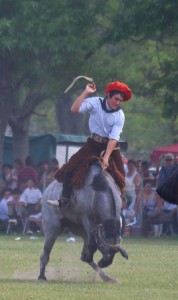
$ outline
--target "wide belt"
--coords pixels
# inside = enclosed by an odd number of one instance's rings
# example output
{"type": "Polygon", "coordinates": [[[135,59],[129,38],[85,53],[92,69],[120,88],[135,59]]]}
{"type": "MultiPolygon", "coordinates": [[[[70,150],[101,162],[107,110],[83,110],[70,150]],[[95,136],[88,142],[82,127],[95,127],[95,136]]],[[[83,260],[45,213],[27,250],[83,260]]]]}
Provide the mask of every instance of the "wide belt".
{"type": "Polygon", "coordinates": [[[109,140],[107,137],[103,137],[97,134],[93,133],[91,134],[91,138],[95,141],[99,143],[108,143],[108,139],[109,140]]]}

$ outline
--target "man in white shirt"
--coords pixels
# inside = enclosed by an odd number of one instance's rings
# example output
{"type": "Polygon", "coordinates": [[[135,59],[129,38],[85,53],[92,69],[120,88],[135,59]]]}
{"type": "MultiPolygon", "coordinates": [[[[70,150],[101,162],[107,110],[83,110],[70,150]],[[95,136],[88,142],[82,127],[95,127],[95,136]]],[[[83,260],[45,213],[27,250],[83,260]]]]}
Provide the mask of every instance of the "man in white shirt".
{"type": "Polygon", "coordinates": [[[40,190],[40,189],[35,187],[35,183],[33,179],[29,179],[27,182],[27,187],[22,194],[20,198],[20,201],[25,203],[27,211],[28,216],[32,214],[38,213],[40,210],[42,194],[40,190]]]}
{"type": "Polygon", "coordinates": [[[8,206],[7,204],[9,199],[11,199],[11,190],[9,189],[4,189],[2,192],[2,198],[0,202],[0,230],[2,231],[6,231],[8,223],[8,206]]]}
{"type": "MultiPolygon", "coordinates": [[[[96,97],[88,98],[89,94],[96,93],[96,87],[92,84],[88,84],[83,92],[74,102],[70,110],[75,113],[84,113],[88,112],[90,114],[89,121],[89,127],[91,134],[91,136],[79,151],[73,155],[65,166],[63,177],[63,189],[61,198],[57,201],[47,201],[50,205],[63,207],[68,206],[69,201],[72,189],[72,185],[71,182],[73,173],[82,162],[85,161],[86,157],[96,156],[100,157],[101,152],[105,151],[101,161],[102,168],[105,169],[109,166],[109,160],[111,156],[120,174],[120,188],[123,188],[124,184],[124,178],[125,174],[121,155],[119,149],[119,139],[123,129],[125,118],[124,113],[121,108],[121,103],[130,99],[132,95],[132,92],[128,86],[123,83],[116,81],[108,84],[105,89],[105,93],[106,97],[96,97]]],[[[57,172],[56,179],[59,180],[57,172]]]]}

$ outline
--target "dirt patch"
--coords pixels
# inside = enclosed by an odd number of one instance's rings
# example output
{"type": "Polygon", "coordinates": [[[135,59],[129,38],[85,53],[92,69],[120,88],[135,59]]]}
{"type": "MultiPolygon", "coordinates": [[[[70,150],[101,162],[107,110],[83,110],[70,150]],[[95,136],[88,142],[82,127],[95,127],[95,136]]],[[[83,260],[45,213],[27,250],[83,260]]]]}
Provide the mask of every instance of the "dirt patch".
{"type": "MultiPolygon", "coordinates": [[[[78,266],[72,267],[73,266],[68,267],[67,265],[63,266],[58,269],[50,266],[46,268],[46,274],[45,274],[48,281],[70,282],[91,282],[102,281],[99,277],[96,272],[89,268],[89,269],[86,273],[86,270],[81,271],[81,268],[77,267],[78,266]]],[[[34,271],[27,272],[23,272],[17,271],[12,275],[12,279],[19,280],[23,280],[34,281],[38,280],[39,270],[32,270],[34,271]]]]}

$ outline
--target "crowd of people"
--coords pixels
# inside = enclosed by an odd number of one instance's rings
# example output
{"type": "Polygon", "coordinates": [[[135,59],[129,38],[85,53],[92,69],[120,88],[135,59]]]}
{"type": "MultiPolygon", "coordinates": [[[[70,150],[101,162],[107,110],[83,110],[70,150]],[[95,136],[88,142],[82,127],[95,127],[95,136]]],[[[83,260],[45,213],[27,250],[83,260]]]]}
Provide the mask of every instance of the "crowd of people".
{"type": "Polygon", "coordinates": [[[126,226],[140,225],[142,235],[146,237],[150,235],[160,236],[161,235],[178,235],[178,212],[177,205],[171,204],[164,199],[161,199],[155,189],[162,184],[173,174],[178,170],[178,156],[174,157],[173,153],[168,153],[161,156],[154,172],[150,170],[150,166],[149,162],[140,160],[136,161],[129,159],[125,169],[126,173],[126,186],[123,192],[123,215],[126,226]]]}
{"type": "Polygon", "coordinates": [[[1,195],[0,202],[0,231],[6,232],[8,227],[9,222],[13,228],[12,229],[16,232],[23,232],[25,227],[26,232],[33,233],[41,230],[41,201],[42,195],[46,187],[54,180],[54,176],[59,167],[58,159],[54,158],[50,161],[44,161],[40,162],[36,167],[32,159],[29,155],[25,161],[25,166],[20,159],[15,159],[13,165],[8,164],[4,164],[2,170],[2,178],[0,186],[1,195]]]}
{"type": "MultiPolygon", "coordinates": [[[[160,198],[156,191],[156,187],[163,183],[166,179],[178,169],[178,156],[174,157],[170,152],[164,156],[161,156],[156,169],[150,172],[150,163],[147,161],[129,159],[126,165],[124,163],[125,171],[125,181],[126,185],[123,191],[122,196],[123,201],[122,210],[123,219],[125,227],[137,225],[141,226],[141,232],[143,236],[147,237],[151,235],[167,235],[178,234],[178,214],[177,205],[171,204],[160,198]],[[160,228],[159,233],[157,225],[160,228]]],[[[0,231],[6,232],[8,224],[12,221],[15,231],[23,232],[24,224],[24,220],[28,219],[28,226],[25,230],[30,233],[36,232],[41,230],[41,201],[42,195],[45,189],[54,179],[55,174],[59,167],[58,159],[54,158],[50,161],[44,161],[35,166],[31,157],[29,155],[25,161],[25,166],[19,158],[15,160],[13,166],[6,164],[3,165],[3,174],[0,188],[1,192],[0,205],[0,231]]]]}

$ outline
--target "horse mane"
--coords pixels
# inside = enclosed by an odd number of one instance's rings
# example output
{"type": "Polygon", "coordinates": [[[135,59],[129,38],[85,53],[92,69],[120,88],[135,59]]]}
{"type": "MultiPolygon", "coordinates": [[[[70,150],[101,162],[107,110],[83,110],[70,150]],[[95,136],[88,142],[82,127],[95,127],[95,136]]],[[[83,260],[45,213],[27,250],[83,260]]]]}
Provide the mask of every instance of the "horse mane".
{"type": "Polygon", "coordinates": [[[91,185],[95,191],[105,191],[107,190],[109,186],[106,178],[103,172],[101,171],[100,173],[94,176],[93,181],[91,185]]]}

